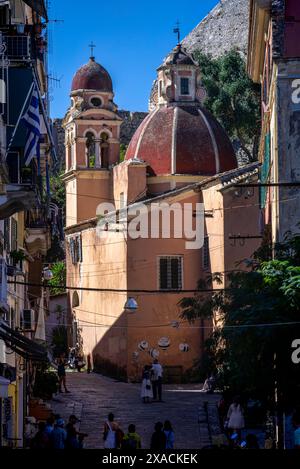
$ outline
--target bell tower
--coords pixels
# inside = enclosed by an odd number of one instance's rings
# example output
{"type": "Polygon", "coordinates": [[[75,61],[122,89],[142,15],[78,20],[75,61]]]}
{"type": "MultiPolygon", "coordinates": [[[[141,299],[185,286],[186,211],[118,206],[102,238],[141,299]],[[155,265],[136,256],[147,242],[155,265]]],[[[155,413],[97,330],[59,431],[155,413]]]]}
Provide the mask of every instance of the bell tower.
{"type": "Polygon", "coordinates": [[[113,198],[113,167],[119,163],[120,143],[120,128],[122,120],[117,113],[117,107],[113,101],[114,96],[112,81],[108,72],[92,56],[87,64],[78,70],[73,79],[71,93],[71,104],[64,120],[66,156],[66,171],[64,177],[66,188],[67,214],[66,219],[66,227],[71,226],[92,218],[96,217],[97,206],[104,202],[111,202],[113,198]]]}

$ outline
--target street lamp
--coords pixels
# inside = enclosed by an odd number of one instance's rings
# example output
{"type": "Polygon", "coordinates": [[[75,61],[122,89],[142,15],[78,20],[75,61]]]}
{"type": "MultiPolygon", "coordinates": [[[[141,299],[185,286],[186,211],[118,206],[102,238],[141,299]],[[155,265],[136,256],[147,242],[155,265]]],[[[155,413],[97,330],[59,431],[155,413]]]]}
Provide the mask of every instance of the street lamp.
{"type": "Polygon", "coordinates": [[[134,300],[136,299],[131,297],[129,298],[128,298],[124,306],[124,310],[128,311],[129,312],[134,312],[138,309],[138,305],[136,300],[134,300]]]}

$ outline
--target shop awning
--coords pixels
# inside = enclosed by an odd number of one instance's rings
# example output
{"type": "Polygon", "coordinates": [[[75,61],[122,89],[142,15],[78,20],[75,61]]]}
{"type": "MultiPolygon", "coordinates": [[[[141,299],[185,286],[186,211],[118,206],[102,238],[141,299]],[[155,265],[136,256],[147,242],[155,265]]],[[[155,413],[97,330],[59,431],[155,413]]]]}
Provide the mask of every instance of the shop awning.
{"type": "Polygon", "coordinates": [[[6,323],[0,322],[0,338],[5,342],[6,346],[12,349],[16,353],[26,359],[40,362],[47,361],[47,353],[44,347],[25,337],[21,334],[19,332],[15,331],[5,324],[6,323]]]}
{"type": "Polygon", "coordinates": [[[47,20],[48,20],[47,14],[47,10],[45,5],[45,1],[43,0],[23,0],[23,1],[42,17],[47,20]]]}

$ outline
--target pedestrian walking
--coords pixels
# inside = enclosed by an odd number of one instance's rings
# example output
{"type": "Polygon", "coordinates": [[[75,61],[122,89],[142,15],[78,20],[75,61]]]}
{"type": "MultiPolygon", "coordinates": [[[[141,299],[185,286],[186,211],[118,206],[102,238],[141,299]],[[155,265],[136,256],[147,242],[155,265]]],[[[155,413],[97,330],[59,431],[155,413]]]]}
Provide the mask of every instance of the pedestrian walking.
{"type": "Polygon", "coordinates": [[[45,431],[46,426],[45,422],[39,422],[38,427],[38,431],[33,439],[31,443],[31,449],[49,449],[50,447],[50,441],[49,437],[45,431]]]}
{"type": "Polygon", "coordinates": [[[175,437],[173,429],[170,421],[168,420],[166,420],[164,424],[164,428],[163,428],[165,436],[166,436],[166,449],[174,449],[175,437]]]}
{"type": "Polygon", "coordinates": [[[230,406],[227,415],[227,426],[231,433],[237,433],[240,440],[241,434],[241,430],[245,427],[244,412],[240,402],[240,398],[239,397],[235,397],[232,404],[230,406]]]}
{"type": "Polygon", "coordinates": [[[90,374],[92,370],[91,360],[91,356],[89,353],[87,356],[87,373],[90,374]]]}
{"type": "Polygon", "coordinates": [[[162,383],[163,369],[161,365],[158,361],[159,360],[155,359],[152,366],[151,370],[152,376],[151,375],[153,394],[153,399],[156,400],[158,399],[161,403],[162,401],[162,383]]]}
{"type": "Polygon", "coordinates": [[[62,386],[63,386],[65,390],[65,394],[71,392],[67,389],[66,384],[66,371],[65,369],[67,364],[65,360],[64,355],[61,355],[57,363],[57,371],[59,382],[59,393],[62,393],[62,386]]]}
{"type": "Polygon", "coordinates": [[[137,432],[136,434],[136,427],[134,424],[130,424],[128,428],[128,432],[124,437],[122,443],[122,449],[131,450],[141,449],[141,438],[137,432]]]}
{"type": "Polygon", "coordinates": [[[142,379],[141,397],[144,403],[149,403],[152,398],[153,400],[153,393],[151,379],[151,366],[147,365],[144,368],[142,379]]]}
{"type": "Polygon", "coordinates": [[[54,428],[55,419],[54,416],[52,416],[47,419],[45,428],[45,432],[50,438],[51,433],[53,432],[54,428]]]}
{"type": "Polygon", "coordinates": [[[67,438],[67,433],[65,429],[64,430],[65,423],[63,419],[59,418],[56,422],[55,426],[50,438],[52,448],[55,449],[65,449],[66,442],[67,438]]]}
{"type": "Polygon", "coordinates": [[[77,438],[77,436],[79,433],[76,428],[75,426],[79,421],[79,419],[74,415],[69,416],[69,421],[66,427],[67,436],[66,443],[66,448],[71,449],[79,449],[79,442],[77,438]]]}
{"type": "Polygon", "coordinates": [[[300,450],[300,422],[296,422],[296,430],[294,432],[294,448],[298,450],[300,450]]]}
{"type": "Polygon", "coordinates": [[[108,416],[108,420],[105,422],[104,427],[103,440],[104,438],[104,447],[108,449],[115,449],[120,447],[121,446],[124,435],[119,425],[114,419],[114,415],[115,414],[111,413],[108,416]]]}
{"type": "Polygon", "coordinates": [[[155,425],[154,429],[154,433],[152,434],[150,448],[152,450],[158,450],[162,451],[166,449],[166,436],[163,430],[163,425],[161,422],[157,422],[155,425]]]}

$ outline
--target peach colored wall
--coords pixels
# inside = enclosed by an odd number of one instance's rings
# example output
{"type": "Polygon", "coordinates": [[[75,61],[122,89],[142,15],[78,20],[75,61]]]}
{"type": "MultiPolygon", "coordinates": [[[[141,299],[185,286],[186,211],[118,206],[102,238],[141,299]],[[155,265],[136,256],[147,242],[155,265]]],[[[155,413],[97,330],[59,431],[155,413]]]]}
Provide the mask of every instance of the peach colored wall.
{"type": "MultiPolygon", "coordinates": [[[[126,369],[126,355],[127,341],[125,325],[127,320],[123,310],[126,299],[125,294],[84,291],[79,293],[80,304],[78,308],[73,308],[80,326],[83,343],[83,350],[85,355],[90,354],[94,356],[98,355],[126,369]]],[[[67,280],[70,285],[91,288],[118,289],[126,289],[127,285],[126,276],[126,255],[127,249],[123,237],[123,233],[108,235],[108,239],[102,241],[97,237],[95,227],[82,232],[83,261],[81,265],[72,266],[69,250],[67,254],[67,280]]]]}
{"type": "MultiPolygon", "coordinates": [[[[139,307],[138,312],[128,317],[128,372],[130,377],[136,379],[141,377],[142,370],[144,365],[153,361],[147,352],[139,351],[138,344],[145,339],[149,343],[149,347],[159,350],[159,359],[164,367],[181,366],[183,373],[191,368],[196,360],[200,358],[202,345],[200,329],[190,327],[188,323],[182,323],[178,329],[171,327],[171,322],[175,320],[180,321],[180,310],[178,303],[181,298],[190,294],[157,293],[153,294],[136,294],[139,307]],[[169,337],[171,346],[166,350],[159,349],[158,342],[161,337],[169,337]],[[190,347],[188,352],[181,352],[178,346],[182,343],[187,343],[190,347]],[[133,356],[134,352],[139,352],[138,359],[133,356]]],[[[201,250],[187,250],[185,246],[185,239],[148,239],[128,240],[128,289],[136,288],[149,290],[159,290],[158,257],[166,255],[183,255],[183,289],[196,289],[198,280],[201,276],[201,250]]],[[[181,201],[187,203],[196,203],[200,196],[196,194],[181,201]]],[[[195,326],[200,325],[196,322],[195,326]]]]}
{"type": "Polygon", "coordinates": [[[98,205],[106,201],[110,202],[112,201],[111,184],[111,176],[110,172],[103,170],[94,171],[89,171],[87,178],[83,177],[85,173],[81,173],[77,182],[78,197],[77,202],[78,206],[77,210],[78,218],[78,222],[96,217],[98,205]]]}
{"type": "MultiPolygon", "coordinates": [[[[67,252],[68,284],[92,288],[142,290],[159,290],[158,257],[165,255],[183,255],[183,290],[196,290],[198,279],[204,279],[213,272],[223,272],[235,268],[237,261],[251,256],[259,241],[245,243],[242,247],[235,248],[230,246],[229,233],[256,234],[258,219],[258,202],[255,197],[250,201],[244,197],[235,198],[233,188],[220,192],[221,185],[216,182],[214,186],[203,188],[201,193],[186,193],[169,202],[189,203],[204,202],[206,211],[205,224],[205,233],[209,237],[210,259],[210,269],[203,270],[203,250],[186,250],[185,239],[151,239],[125,240],[123,231],[117,234],[108,232],[106,240],[97,238],[95,227],[82,231],[83,259],[82,266],[72,266],[67,252]]],[[[200,359],[203,349],[204,339],[209,336],[210,329],[200,329],[197,321],[192,328],[188,323],[184,323],[177,329],[171,327],[171,321],[180,320],[178,302],[182,297],[194,295],[188,294],[156,293],[152,294],[132,293],[138,303],[138,310],[133,313],[124,312],[123,308],[128,295],[124,293],[87,291],[80,294],[80,306],[75,309],[77,318],[81,324],[84,354],[90,353],[127,371],[129,380],[140,380],[143,365],[152,361],[148,351],[139,351],[139,342],[146,340],[150,347],[159,350],[159,359],[164,367],[182,367],[183,373],[191,368],[196,360],[200,359]],[[171,346],[166,350],[159,349],[158,342],[161,337],[169,337],[171,346]],[[181,352],[178,345],[182,343],[189,344],[189,352],[181,352]]],[[[115,169],[115,194],[127,185],[125,166],[115,169]],[[124,187],[121,178],[125,171],[124,187]]],[[[213,288],[220,288],[219,284],[213,282],[213,288]]],[[[208,321],[203,324],[209,328],[212,324],[208,321]]],[[[128,186],[132,183],[131,177],[128,186]]]]}
{"type": "Polygon", "coordinates": [[[77,196],[76,198],[77,192],[77,179],[73,179],[66,182],[66,225],[67,227],[73,225],[77,223],[77,196]]]}
{"type": "Polygon", "coordinates": [[[114,190],[114,194],[116,209],[120,209],[120,194],[123,193],[125,198],[125,202],[129,203],[133,201],[145,191],[146,187],[146,166],[144,165],[131,164],[127,162],[124,162],[114,167],[113,172],[114,190]],[[130,185],[128,182],[130,179],[130,185]]]}

